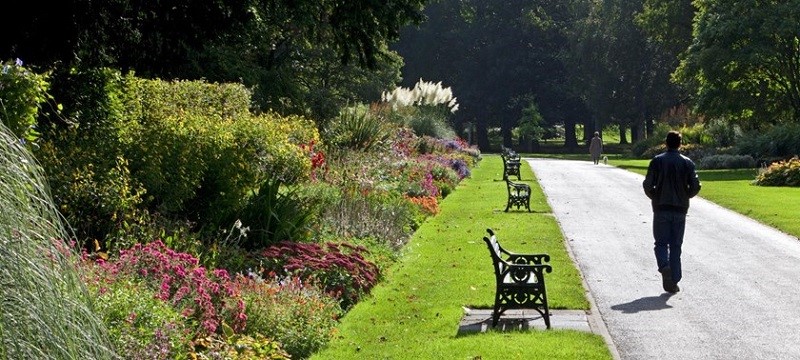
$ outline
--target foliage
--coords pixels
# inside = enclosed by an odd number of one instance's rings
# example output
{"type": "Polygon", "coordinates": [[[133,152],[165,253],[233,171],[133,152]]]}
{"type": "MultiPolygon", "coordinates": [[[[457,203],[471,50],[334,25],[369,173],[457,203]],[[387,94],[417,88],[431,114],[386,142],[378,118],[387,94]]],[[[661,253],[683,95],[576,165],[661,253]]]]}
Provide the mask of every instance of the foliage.
{"type": "Polygon", "coordinates": [[[542,125],[544,125],[544,119],[541,114],[538,106],[535,102],[531,102],[527,107],[523,108],[522,112],[522,116],[519,121],[518,133],[521,138],[537,141],[545,134],[545,130],[542,125]]]}
{"type": "Polygon", "coordinates": [[[705,131],[714,146],[724,148],[734,146],[738,137],[741,136],[741,127],[725,119],[712,119],[704,124],[705,131]]]}
{"type": "Polygon", "coordinates": [[[0,304],[0,357],[11,359],[116,359],[117,355],[107,329],[94,311],[91,297],[81,280],[79,270],[73,265],[77,254],[63,242],[69,237],[60,215],[52,200],[43,171],[30,152],[5,125],[0,124],[0,166],[3,170],[0,180],[0,242],[0,304]]]}
{"type": "Polygon", "coordinates": [[[328,125],[325,132],[325,142],[333,146],[366,151],[382,146],[389,136],[391,129],[382,115],[369,111],[366,107],[360,106],[343,109],[338,117],[334,118],[328,125]]]}
{"type": "Polygon", "coordinates": [[[648,159],[666,150],[665,140],[668,132],[675,129],[682,134],[681,151],[689,156],[693,159],[698,160],[707,155],[711,155],[714,151],[713,149],[714,141],[710,134],[705,128],[703,124],[698,124],[691,126],[684,126],[674,129],[670,128],[667,124],[658,124],[652,135],[645,139],[634,144],[631,150],[634,156],[648,159]]]}
{"type": "MultiPolygon", "coordinates": [[[[256,0],[208,4],[190,3],[180,6],[164,3],[149,3],[133,6],[123,1],[96,2],[84,0],[74,0],[44,8],[22,3],[14,22],[3,23],[1,28],[5,35],[0,43],[0,57],[30,57],[32,63],[41,66],[60,64],[68,68],[78,66],[113,66],[123,69],[133,69],[150,78],[198,78],[220,67],[236,55],[246,65],[284,63],[301,44],[330,47],[338,55],[329,62],[349,61],[373,67],[380,57],[384,46],[398,38],[402,26],[421,22],[424,0],[409,0],[386,3],[344,3],[333,1],[273,2],[256,0]],[[227,58],[207,63],[192,63],[196,55],[223,44],[230,45],[227,58]],[[40,31],[41,23],[50,23],[58,32],[40,31]]],[[[234,81],[249,74],[245,72],[229,73],[224,82],[234,81]]]]}
{"type": "Polygon", "coordinates": [[[196,351],[192,353],[192,358],[202,360],[260,360],[264,359],[283,360],[287,360],[291,359],[290,355],[282,349],[279,343],[267,338],[260,334],[250,335],[236,333],[229,327],[223,324],[223,330],[221,334],[210,335],[197,341],[196,351]]]}
{"type": "Polygon", "coordinates": [[[247,250],[254,250],[263,248],[281,241],[307,241],[310,237],[310,226],[316,213],[315,204],[303,201],[299,197],[294,189],[290,187],[284,187],[282,181],[276,179],[265,181],[251,197],[238,216],[244,225],[249,227],[249,233],[239,244],[247,250]]]}
{"type": "Polygon", "coordinates": [[[766,186],[785,186],[800,187],[800,159],[796,156],[790,159],[773,163],[759,173],[755,180],[755,185],[766,186]]]}
{"type": "Polygon", "coordinates": [[[457,112],[459,105],[450,87],[443,87],[441,82],[435,83],[420,79],[412,88],[396,87],[393,91],[382,93],[382,99],[400,119],[400,125],[413,129],[414,133],[420,136],[428,136],[449,139],[457,137],[448,122],[448,114],[457,112]]]}
{"type": "MultiPolygon", "coordinates": [[[[138,244],[128,250],[121,251],[119,258],[112,261],[101,261],[96,265],[101,268],[96,272],[132,278],[141,281],[143,285],[155,293],[156,298],[173,306],[189,323],[194,332],[201,335],[219,333],[223,322],[230,324],[236,331],[244,329],[246,322],[244,311],[244,304],[238,287],[225,270],[220,269],[209,271],[199,265],[198,259],[189,254],[177,252],[168,248],[160,241],[155,241],[146,245],[138,244]]],[[[111,281],[117,280],[111,277],[111,281]]]]}
{"type": "Polygon", "coordinates": [[[748,128],[757,128],[763,123],[796,122],[800,115],[800,94],[797,90],[800,79],[800,68],[785,65],[795,63],[799,54],[797,30],[794,22],[785,20],[800,18],[800,3],[795,0],[791,1],[764,3],[754,0],[731,3],[724,1],[706,0],[693,3],[698,7],[694,20],[694,38],[681,60],[676,76],[677,80],[692,90],[697,109],[706,115],[737,120],[748,128]]]}
{"type": "Polygon", "coordinates": [[[785,159],[800,154],[800,125],[794,124],[786,124],[772,127],[768,129],[760,131],[751,131],[738,138],[735,148],[737,153],[751,155],[759,162],[770,162],[777,159],[785,159]]]}
{"type": "Polygon", "coordinates": [[[647,33],[648,37],[659,44],[675,58],[691,44],[692,38],[692,19],[694,18],[695,8],[690,0],[643,0],[643,11],[636,15],[635,19],[637,24],[647,33]]]}
{"type": "Polygon", "coordinates": [[[186,359],[190,349],[192,329],[186,328],[187,324],[179,311],[157,297],[155,292],[133,277],[122,275],[112,280],[113,275],[96,271],[100,268],[88,269],[97,273],[88,278],[88,285],[96,301],[96,311],[108,328],[116,347],[129,359],[158,359],[163,360],[186,359]]]}
{"type": "Polygon", "coordinates": [[[272,274],[281,277],[296,277],[316,284],[328,294],[338,299],[343,309],[347,310],[363,296],[367,294],[380,278],[379,270],[374,264],[364,259],[363,254],[369,252],[366,248],[345,243],[338,244],[328,243],[322,245],[314,243],[307,244],[288,242],[284,241],[266,248],[261,254],[261,276],[267,278],[272,274]]]}
{"type": "Polygon", "coordinates": [[[308,178],[311,168],[311,158],[319,153],[297,145],[319,143],[319,135],[313,122],[298,116],[280,116],[274,113],[249,114],[249,91],[237,84],[210,84],[203,81],[172,81],[148,80],[110,70],[78,72],[60,79],[53,91],[69,93],[63,115],[68,123],[50,122],[37,153],[51,178],[56,201],[75,229],[80,242],[88,243],[98,239],[102,247],[113,252],[159,233],[160,229],[149,229],[157,223],[191,224],[191,230],[205,229],[209,234],[230,221],[244,205],[250,191],[274,176],[290,183],[308,178]]]}
{"type": "Polygon", "coordinates": [[[296,278],[287,278],[281,281],[272,280],[268,282],[259,278],[244,280],[242,290],[243,296],[247,304],[246,311],[248,320],[246,334],[262,334],[279,342],[292,359],[304,359],[325,346],[334,334],[341,310],[337,301],[324,294],[313,285],[296,278]]]}
{"type": "Polygon", "coordinates": [[[748,155],[717,154],[719,155],[712,155],[701,158],[697,163],[699,169],[739,169],[756,168],[756,162],[751,155],[748,155]]]}
{"type": "Polygon", "coordinates": [[[536,1],[522,4],[498,1],[447,0],[430,3],[425,9],[428,21],[418,27],[407,27],[395,48],[404,59],[404,86],[411,87],[422,77],[439,79],[457,91],[461,108],[452,115],[451,122],[458,136],[463,136],[463,130],[474,123],[476,130],[471,140],[476,142],[483,151],[490,149],[488,136],[491,128],[500,126],[510,141],[511,130],[516,126],[522,110],[529,103],[519,100],[535,94],[542,106],[541,111],[548,123],[567,122],[586,117],[585,107],[576,103],[576,91],[567,88],[567,81],[575,72],[571,64],[565,64],[562,57],[567,52],[564,46],[567,42],[565,25],[573,21],[573,3],[536,1]]]}
{"type": "Polygon", "coordinates": [[[438,214],[440,210],[437,197],[433,196],[420,196],[412,197],[406,195],[406,199],[412,203],[418,206],[426,215],[430,216],[434,216],[438,214]]]}
{"type": "Polygon", "coordinates": [[[398,249],[404,245],[410,235],[417,227],[421,220],[421,215],[416,207],[401,197],[385,191],[370,191],[366,189],[359,191],[351,186],[335,194],[337,201],[323,208],[320,217],[320,233],[325,234],[327,233],[346,238],[376,238],[380,239],[394,249],[398,249]]]}
{"type": "Polygon", "coordinates": [[[48,101],[52,101],[52,97],[48,92],[50,86],[48,73],[38,74],[24,67],[21,59],[17,59],[13,62],[9,61],[0,64],[2,68],[0,72],[0,119],[18,138],[30,141],[36,140],[39,134],[36,128],[36,118],[42,105],[48,101]]]}
{"type": "MultiPolygon", "coordinates": [[[[382,90],[400,81],[400,69],[403,61],[396,53],[383,48],[374,68],[368,69],[352,64],[344,64],[339,61],[331,44],[315,44],[291,39],[281,45],[288,50],[285,54],[276,55],[279,59],[271,63],[254,63],[247,57],[230,57],[236,50],[236,45],[222,44],[209,61],[198,64],[198,67],[206,67],[208,63],[216,63],[222,68],[218,71],[214,71],[209,80],[241,79],[243,84],[253,89],[253,106],[262,109],[271,109],[282,114],[301,114],[314,120],[320,128],[325,128],[330,120],[338,115],[342,109],[353,103],[370,102],[378,99],[382,90]]],[[[264,42],[263,33],[259,32],[251,35],[261,43],[257,47],[268,47],[272,44],[264,42]]]]}
{"type": "Polygon", "coordinates": [[[149,207],[171,213],[187,213],[203,225],[209,224],[215,227],[226,220],[240,208],[249,190],[270,178],[277,177],[288,183],[309,177],[310,165],[308,153],[296,145],[319,140],[314,124],[300,117],[283,118],[273,113],[253,116],[247,112],[248,94],[241,86],[221,84],[212,86],[201,81],[166,82],[143,80],[137,92],[144,98],[141,130],[137,132],[129,153],[134,175],[138,177],[152,199],[149,207]]]}
{"type": "Polygon", "coordinates": [[[49,175],[49,180],[53,190],[54,199],[80,243],[85,247],[93,249],[90,245],[95,239],[102,243],[104,249],[114,251],[128,247],[139,241],[131,230],[135,227],[149,227],[150,220],[149,213],[142,209],[146,190],[131,177],[128,161],[122,156],[116,157],[112,164],[107,164],[108,159],[100,159],[102,153],[85,151],[86,142],[73,130],[68,130],[56,137],[51,135],[48,140],[42,142],[36,153],[49,175]]]}
{"type": "Polygon", "coordinates": [[[447,139],[451,139],[455,137],[455,133],[451,126],[447,122],[446,117],[442,116],[442,112],[435,109],[427,108],[421,108],[409,113],[404,123],[404,125],[412,129],[416,134],[421,135],[447,139]]]}

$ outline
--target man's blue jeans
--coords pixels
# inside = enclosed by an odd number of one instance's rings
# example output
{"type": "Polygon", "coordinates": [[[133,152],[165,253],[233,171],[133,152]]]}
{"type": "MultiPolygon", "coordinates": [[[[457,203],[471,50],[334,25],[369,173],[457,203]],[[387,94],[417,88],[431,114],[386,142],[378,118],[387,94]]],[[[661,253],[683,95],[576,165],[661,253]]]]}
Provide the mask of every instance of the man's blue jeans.
{"type": "Polygon", "coordinates": [[[654,251],[659,271],[668,265],[671,270],[672,279],[676,284],[680,281],[682,276],[681,269],[681,248],[684,235],[686,214],[679,211],[654,211],[653,232],[655,243],[654,251]]]}

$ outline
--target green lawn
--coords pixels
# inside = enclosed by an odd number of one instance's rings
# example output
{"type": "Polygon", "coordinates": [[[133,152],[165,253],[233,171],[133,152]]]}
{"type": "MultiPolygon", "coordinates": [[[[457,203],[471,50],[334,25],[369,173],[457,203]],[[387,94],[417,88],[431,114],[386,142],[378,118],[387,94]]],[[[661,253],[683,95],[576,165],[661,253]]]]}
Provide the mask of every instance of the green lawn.
{"type": "Polygon", "coordinates": [[[516,211],[505,213],[506,189],[502,177],[502,162],[499,156],[486,154],[477,168],[441,205],[442,212],[422,225],[405,248],[401,260],[389,269],[381,283],[343,318],[337,334],[328,347],[314,355],[311,359],[526,359],[531,358],[554,359],[612,359],[602,336],[571,330],[539,330],[505,333],[493,331],[478,334],[458,335],[457,330],[464,306],[488,308],[492,307],[495,285],[488,249],[482,239],[487,228],[492,228],[505,248],[518,252],[550,253],[553,271],[548,277],[548,297],[551,309],[589,309],[579,273],[567,252],[562,234],[527,163],[523,163],[523,182],[533,185],[532,212],[516,211]]]}
{"type": "MultiPolygon", "coordinates": [[[[767,187],[752,185],[757,173],[757,169],[740,169],[736,170],[699,170],[698,175],[703,185],[699,196],[703,198],[764,223],[796,237],[800,237],[800,220],[797,216],[800,212],[800,188],[792,187],[767,187]]],[[[625,159],[618,157],[610,158],[610,164],[644,175],[646,173],[649,160],[625,159]]]]}

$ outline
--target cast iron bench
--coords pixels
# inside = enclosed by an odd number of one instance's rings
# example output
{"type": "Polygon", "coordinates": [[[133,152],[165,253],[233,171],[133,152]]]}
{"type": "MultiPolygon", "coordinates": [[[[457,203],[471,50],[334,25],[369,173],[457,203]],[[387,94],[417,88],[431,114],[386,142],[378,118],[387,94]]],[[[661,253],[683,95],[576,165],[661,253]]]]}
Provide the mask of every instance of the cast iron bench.
{"type": "Polygon", "coordinates": [[[550,314],[547,299],[544,272],[552,273],[552,266],[545,264],[551,260],[548,254],[520,254],[510,252],[502,248],[498,242],[494,233],[491,229],[487,229],[489,236],[483,238],[489,249],[493,264],[496,282],[496,292],[493,310],[492,327],[496,327],[501,315],[508,309],[533,309],[541,314],[547,328],[550,329],[550,314]]]}
{"type": "Polygon", "coordinates": [[[511,207],[514,206],[518,209],[521,207],[525,207],[530,213],[530,199],[531,189],[528,184],[511,182],[513,181],[506,179],[508,192],[507,206],[504,212],[508,212],[511,207]]]}
{"type": "Polygon", "coordinates": [[[521,166],[521,158],[519,154],[508,148],[503,147],[503,152],[501,153],[501,157],[504,165],[503,172],[503,180],[507,180],[511,176],[516,176],[517,180],[521,180],[520,168],[521,166]]]}

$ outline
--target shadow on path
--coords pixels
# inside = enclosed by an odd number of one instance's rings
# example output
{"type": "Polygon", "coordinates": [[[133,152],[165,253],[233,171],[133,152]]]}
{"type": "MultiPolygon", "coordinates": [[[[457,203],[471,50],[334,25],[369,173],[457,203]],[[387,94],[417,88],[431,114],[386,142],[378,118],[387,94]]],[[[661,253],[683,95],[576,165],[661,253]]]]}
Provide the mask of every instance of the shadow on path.
{"type": "Polygon", "coordinates": [[[665,293],[659,296],[653,296],[640,298],[627,303],[620,304],[611,306],[611,309],[619,311],[623,313],[637,313],[641,311],[650,311],[667,309],[673,307],[667,304],[667,300],[674,294],[665,293]]]}

